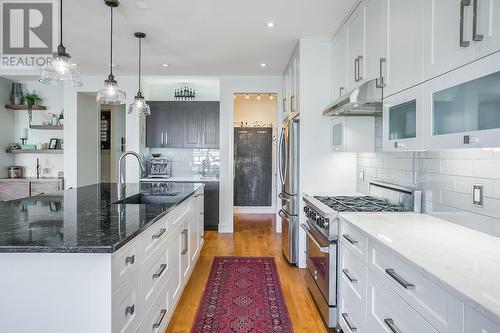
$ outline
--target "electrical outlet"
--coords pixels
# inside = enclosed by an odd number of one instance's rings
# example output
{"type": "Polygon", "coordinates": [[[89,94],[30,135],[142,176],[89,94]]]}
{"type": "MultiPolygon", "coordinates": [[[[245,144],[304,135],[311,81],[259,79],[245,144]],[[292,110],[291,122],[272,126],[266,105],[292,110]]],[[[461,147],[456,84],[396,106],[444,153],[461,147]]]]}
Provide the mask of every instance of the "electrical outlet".
{"type": "Polygon", "coordinates": [[[364,171],[360,171],[359,174],[359,179],[362,181],[364,181],[365,178],[364,171]]]}
{"type": "Polygon", "coordinates": [[[478,184],[474,184],[473,187],[473,205],[477,207],[483,207],[483,185],[478,184]]]}

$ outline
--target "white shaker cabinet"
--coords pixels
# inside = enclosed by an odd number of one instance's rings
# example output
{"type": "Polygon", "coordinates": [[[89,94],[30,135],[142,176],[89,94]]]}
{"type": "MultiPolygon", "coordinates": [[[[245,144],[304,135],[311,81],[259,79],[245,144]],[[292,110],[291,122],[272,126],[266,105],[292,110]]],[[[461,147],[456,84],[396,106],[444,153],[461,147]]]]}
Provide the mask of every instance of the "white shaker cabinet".
{"type": "Polygon", "coordinates": [[[465,333],[493,333],[500,332],[500,325],[491,321],[481,314],[474,309],[469,306],[465,306],[465,333]]]}
{"type": "Polygon", "coordinates": [[[337,32],[332,42],[332,70],[333,86],[332,99],[335,100],[339,99],[341,96],[347,92],[347,81],[348,69],[347,38],[347,31],[345,27],[337,32]]]}
{"type": "Polygon", "coordinates": [[[348,79],[348,90],[351,90],[359,86],[361,82],[365,79],[365,9],[363,5],[359,5],[355,11],[349,19],[347,25],[348,45],[347,49],[348,55],[347,67],[348,79]]]}
{"type": "Polygon", "coordinates": [[[475,45],[476,49],[476,59],[498,51],[500,50],[500,2],[496,0],[474,0],[473,6],[476,6],[475,10],[476,14],[473,24],[473,39],[477,40],[475,45]]]}
{"type": "Polygon", "coordinates": [[[426,80],[475,60],[475,51],[472,33],[473,7],[474,0],[424,0],[424,75],[426,80]]]}
{"type": "Polygon", "coordinates": [[[365,5],[365,28],[366,48],[365,52],[366,56],[366,69],[365,73],[368,80],[377,78],[378,82],[378,86],[382,87],[387,76],[388,38],[388,10],[389,0],[366,0],[365,5]]]}
{"type": "Polygon", "coordinates": [[[423,77],[422,26],[422,1],[418,0],[399,0],[397,1],[389,1],[388,10],[388,48],[387,63],[383,64],[384,84],[384,96],[388,96],[413,86],[421,82],[423,77]]]}
{"type": "Polygon", "coordinates": [[[299,83],[300,63],[299,58],[299,47],[297,46],[293,53],[291,58],[283,74],[283,86],[284,91],[282,116],[282,120],[285,121],[288,119],[292,118],[299,113],[299,103],[298,99],[300,86],[299,83]]]}

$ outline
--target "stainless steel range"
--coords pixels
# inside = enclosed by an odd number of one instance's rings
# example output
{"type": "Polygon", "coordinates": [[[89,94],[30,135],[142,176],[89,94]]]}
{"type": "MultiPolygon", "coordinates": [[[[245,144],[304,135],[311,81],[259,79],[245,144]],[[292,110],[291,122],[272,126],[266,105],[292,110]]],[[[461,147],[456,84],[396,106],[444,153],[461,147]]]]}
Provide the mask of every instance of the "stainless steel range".
{"type": "Polygon", "coordinates": [[[338,323],[337,302],[337,286],[338,272],[337,265],[338,257],[339,213],[357,214],[362,213],[421,212],[421,191],[393,184],[380,182],[370,182],[369,195],[334,195],[330,196],[320,195],[305,195],[303,199],[305,203],[304,212],[307,218],[307,222],[300,225],[307,234],[306,248],[307,258],[307,282],[308,288],[327,326],[331,328],[336,328],[338,323]]]}

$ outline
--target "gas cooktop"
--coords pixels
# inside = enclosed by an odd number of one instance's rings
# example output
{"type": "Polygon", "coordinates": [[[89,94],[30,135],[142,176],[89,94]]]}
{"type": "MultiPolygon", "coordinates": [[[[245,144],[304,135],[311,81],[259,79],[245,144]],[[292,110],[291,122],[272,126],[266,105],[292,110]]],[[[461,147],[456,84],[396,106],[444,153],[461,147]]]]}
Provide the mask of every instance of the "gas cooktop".
{"type": "Polygon", "coordinates": [[[406,208],[388,202],[384,200],[379,199],[369,196],[315,196],[314,198],[338,212],[404,212],[406,208]]]}

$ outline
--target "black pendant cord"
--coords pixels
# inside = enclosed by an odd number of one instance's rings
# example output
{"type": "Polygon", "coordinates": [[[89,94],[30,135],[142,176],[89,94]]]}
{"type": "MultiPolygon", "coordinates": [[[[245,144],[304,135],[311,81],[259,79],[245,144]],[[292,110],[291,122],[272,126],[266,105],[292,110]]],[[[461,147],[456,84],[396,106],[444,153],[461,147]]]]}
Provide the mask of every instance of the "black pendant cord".
{"type": "Polygon", "coordinates": [[[111,24],[110,31],[111,35],[110,40],[110,77],[113,77],[113,7],[110,7],[110,20],[111,24]]]}
{"type": "Polygon", "coordinates": [[[60,44],[62,47],[63,43],[63,0],[60,0],[60,33],[60,44]]]}
{"type": "Polygon", "coordinates": [[[142,53],[142,38],[139,38],[139,64],[138,68],[139,86],[139,94],[141,94],[141,71],[142,53]]]}

